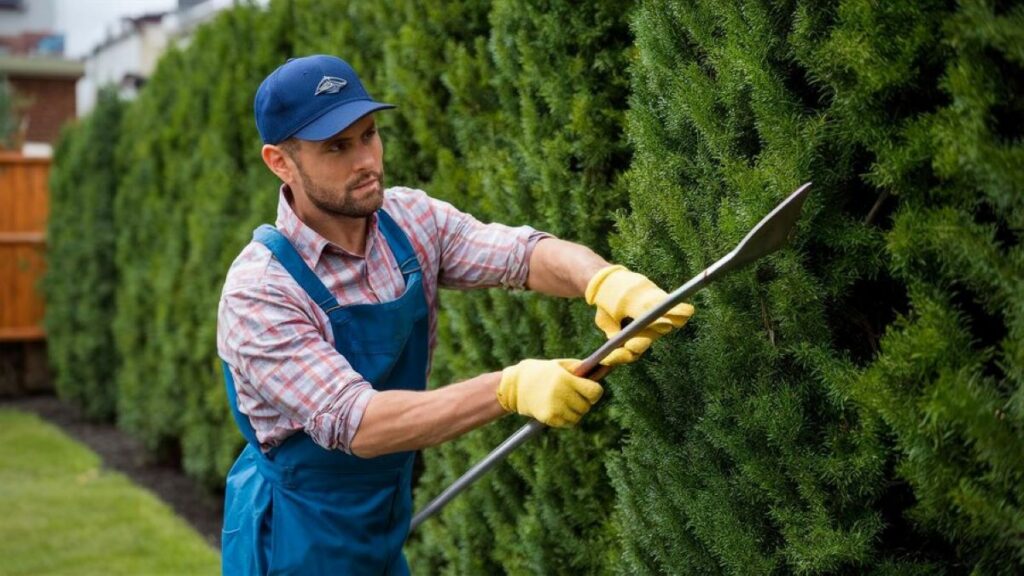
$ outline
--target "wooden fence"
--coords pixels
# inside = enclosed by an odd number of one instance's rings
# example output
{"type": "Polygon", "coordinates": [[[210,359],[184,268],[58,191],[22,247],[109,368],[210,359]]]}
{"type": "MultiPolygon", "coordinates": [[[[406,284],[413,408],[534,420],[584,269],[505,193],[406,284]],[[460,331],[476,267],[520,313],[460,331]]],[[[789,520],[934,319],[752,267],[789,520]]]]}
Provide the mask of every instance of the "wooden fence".
{"type": "Polygon", "coordinates": [[[45,234],[49,203],[48,182],[50,159],[26,157],[16,153],[0,152],[0,342],[43,340],[46,336],[42,325],[44,309],[42,294],[38,285],[45,268],[45,234]]]}

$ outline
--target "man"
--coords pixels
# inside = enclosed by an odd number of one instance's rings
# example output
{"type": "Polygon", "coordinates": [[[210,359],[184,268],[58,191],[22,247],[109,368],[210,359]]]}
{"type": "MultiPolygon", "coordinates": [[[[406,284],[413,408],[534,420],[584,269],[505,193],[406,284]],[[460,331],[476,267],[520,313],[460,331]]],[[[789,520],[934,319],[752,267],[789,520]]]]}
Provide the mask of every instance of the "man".
{"type": "MultiPolygon", "coordinates": [[[[219,308],[218,341],[232,412],[248,443],[227,478],[222,550],[224,574],[408,574],[402,550],[411,517],[411,471],[414,451],[444,442],[513,411],[555,427],[573,426],[602,395],[601,385],[571,373],[576,360],[530,360],[435,390],[425,390],[435,332],[438,286],[524,288],[556,296],[583,296],[597,307],[597,324],[611,337],[626,318],[637,317],[664,299],[665,293],[644,277],[608,263],[590,250],[529,228],[483,223],[415,189],[383,187],[383,153],[374,113],[394,106],[373,101],[350,66],[338,58],[319,55],[289,60],[262,81],[255,98],[255,113],[265,165],[282,180],[276,227],[260,226],[228,272],[219,308]]],[[[658,337],[682,325],[694,310],[682,304],[604,360],[607,366],[632,362],[658,337]]]]}

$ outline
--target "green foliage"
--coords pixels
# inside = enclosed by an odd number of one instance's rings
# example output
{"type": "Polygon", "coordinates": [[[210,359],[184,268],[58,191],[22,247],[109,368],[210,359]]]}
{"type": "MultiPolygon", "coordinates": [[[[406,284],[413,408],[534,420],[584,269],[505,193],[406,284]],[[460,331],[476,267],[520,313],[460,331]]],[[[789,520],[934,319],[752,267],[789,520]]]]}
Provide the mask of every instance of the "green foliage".
{"type": "Polygon", "coordinates": [[[256,85],[286,57],[270,48],[281,45],[272,39],[282,25],[270,25],[268,13],[245,5],[220,14],[212,24],[200,28],[188,49],[168,52],[148,86],[127,112],[119,151],[124,167],[115,211],[118,224],[117,261],[122,277],[117,294],[116,335],[122,363],[117,373],[119,422],[142,438],[160,457],[175,457],[180,450],[186,470],[212,485],[220,484],[242,441],[229,414],[216,351],[216,308],[223,279],[229,265],[259,222],[271,220],[276,200],[274,179],[261,162],[251,108],[256,85]]]}
{"type": "MultiPolygon", "coordinates": [[[[617,388],[630,438],[613,465],[622,525],[651,527],[623,533],[627,565],[636,572],[757,574],[836,571],[870,563],[885,523],[873,506],[880,496],[885,452],[871,424],[829,391],[827,374],[844,375],[848,369],[839,332],[856,328],[843,318],[829,318],[830,308],[858,315],[854,281],[879,274],[882,236],[859,222],[861,206],[850,201],[860,167],[853,151],[838,145],[819,104],[797,90],[808,90],[788,39],[796,6],[781,4],[693,2],[668,6],[652,1],[639,10],[633,22],[640,54],[633,69],[634,88],[629,130],[638,152],[628,176],[632,214],[621,220],[616,257],[670,286],[696,273],[727,253],[770,208],[805,179],[816,182],[793,247],[730,277],[695,298],[697,313],[684,334],[658,348],[649,361],[627,372],[617,388]]],[[[806,7],[808,18],[821,17],[806,7]]]]}
{"type": "Polygon", "coordinates": [[[48,267],[42,284],[47,303],[45,318],[49,355],[59,396],[81,407],[87,416],[108,421],[115,416],[116,391],[112,377],[119,365],[111,321],[115,314],[115,294],[119,280],[114,261],[115,230],[113,208],[119,170],[115,156],[124,106],[114,91],[102,91],[93,113],[81,123],[65,130],[56,148],[50,179],[50,213],[48,221],[48,267]]]}
{"type": "Polygon", "coordinates": [[[661,348],[618,389],[629,439],[613,466],[622,525],[651,527],[622,533],[629,571],[683,573],[955,572],[1012,573],[1021,568],[1021,479],[1024,472],[1020,375],[1020,191],[1020,8],[998,9],[984,2],[967,2],[955,10],[940,2],[890,3],[851,0],[836,2],[646,3],[633,20],[639,48],[629,129],[638,152],[629,176],[632,213],[622,221],[616,256],[658,278],[680,269],[693,274],[726,252],[768,208],[803,179],[816,182],[794,246],[699,296],[687,336],[661,348]]]}
{"type": "Polygon", "coordinates": [[[16,99],[10,85],[5,76],[0,75],[0,147],[10,147],[12,144],[12,139],[18,127],[16,111],[16,99]]]}
{"type": "Polygon", "coordinates": [[[21,147],[24,138],[23,127],[23,116],[33,99],[19,94],[4,75],[0,73],[0,148],[16,149],[21,147]]]}
{"type": "MultiPolygon", "coordinates": [[[[440,131],[446,148],[437,154],[442,163],[427,190],[484,219],[532,226],[604,251],[613,213],[624,201],[616,176],[628,165],[628,151],[621,133],[627,92],[625,72],[630,39],[622,3],[592,2],[582,5],[535,2],[494,2],[479,33],[440,35],[449,64],[441,79],[448,91],[446,114],[450,126],[440,131]]],[[[492,471],[439,517],[422,526],[422,543],[410,548],[417,565],[430,565],[430,571],[456,574],[509,572],[514,574],[597,573],[613,570],[616,547],[605,495],[611,491],[601,456],[615,447],[619,433],[599,409],[577,430],[553,433],[517,451],[506,465],[492,471]]],[[[443,384],[532,357],[584,357],[600,343],[591,312],[583,303],[500,291],[443,294],[443,310],[433,381],[443,384]]],[[[525,422],[512,417],[444,447],[426,452],[427,473],[418,488],[418,502],[424,504],[525,422]]],[[[478,11],[467,19],[483,24],[484,19],[478,11]]],[[[405,27],[419,29],[421,21],[412,21],[405,27]]]]}
{"type": "MultiPolygon", "coordinates": [[[[956,546],[958,562],[982,574],[1012,574],[1024,569],[1024,332],[1024,167],[1024,83],[1024,7],[970,0],[950,11],[939,7],[913,15],[933,37],[931,44],[922,43],[914,57],[884,54],[885,39],[864,29],[875,23],[859,17],[850,28],[885,59],[900,62],[911,74],[859,89],[855,96],[873,116],[883,117],[890,93],[917,99],[925,91],[933,104],[870,146],[880,159],[871,179],[898,195],[899,202],[887,240],[894,276],[907,286],[911,310],[887,329],[879,359],[851,386],[850,395],[884,420],[896,438],[898,475],[912,486],[916,502],[907,514],[923,529],[934,530],[956,546]],[[929,78],[927,65],[937,65],[940,74],[929,78]]],[[[907,19],[884,14],[878,19],[894,27],[905,27],[907,19]]]]}
{"type": "MultiPolygon", "coordinates": [[[[188,472],[216,487],[243,442],[228,414],[215,346],[215,312],[224,273],[258,222],[273,221],[277,184],[260,159],[250,103],[259,81],[289,56],[324,51],[352,61],[375,97],[400,106],[381,115],[389,183],[419,186],[482,219],[529,225],[590,246],[672,288],[726,254],[767,211],[804,180],[815,182],[792,246],[696,295],[697,314],[684,331],[658,343],[644,361],[608,377],[608,396],[578,430],[549,433],[521,449],[422,527],[406,546],[416,572],[453,574],[624,573],[842,574],[1015,573],[1024,563],[1022,492],[1024,469],[1024,286],[1022,162],[1024,9],[1015,3],[863,0],[612,3],[390,0],[383,2],[276,0],[265,8],[241,4],[202,27],[188,47],[168,53],[139,99],[125,108],[111,99],[61,140],[54,172],[47,324],[61,393],[134,431],[159,455],[182,458],[188,472]]],[[[444,293],[432,385],[441,385],[532,357],[581,357],[601,342],[587,306],[531,293],[444,293]]],[[[426,453],[416,498],[421,506],[524,422],[512,417],[426,453]]]]}

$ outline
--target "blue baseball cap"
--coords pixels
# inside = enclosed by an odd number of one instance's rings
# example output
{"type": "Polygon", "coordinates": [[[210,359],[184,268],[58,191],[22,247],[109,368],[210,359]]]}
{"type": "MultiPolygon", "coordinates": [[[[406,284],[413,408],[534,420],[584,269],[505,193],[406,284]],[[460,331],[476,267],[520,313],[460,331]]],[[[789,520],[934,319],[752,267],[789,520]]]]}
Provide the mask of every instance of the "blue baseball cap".
{"type": "Polygon", "coordinates": [[[394,108],[395,106],[374,101],[366,91],[352,67],[342,59],[326,54],[289,59],[263,80],[256,93],[254,107],[257,128],[264,143],[277,144],[293,136],[303,140],[322,141],[342,131],[365,115],[377,110],[394,108]]]}

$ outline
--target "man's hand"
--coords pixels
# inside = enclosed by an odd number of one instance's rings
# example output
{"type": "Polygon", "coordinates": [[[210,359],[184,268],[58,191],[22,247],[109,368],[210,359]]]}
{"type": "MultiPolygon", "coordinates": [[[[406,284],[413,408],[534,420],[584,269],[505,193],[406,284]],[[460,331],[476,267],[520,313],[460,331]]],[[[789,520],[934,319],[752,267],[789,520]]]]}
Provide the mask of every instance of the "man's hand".
{"type": "Polygon", "coordinates": [[[602,396],[603,388],[594,381],[574,375],[571,370],[579,364],[578,360],[565,359],[557,360],[540,360],[528,359],[503,370],[497,394],[499,402],[505,410],[533,418],[551,427],[568,427],[576,424],[602,396]]]}
{"type": "MultiPolygon", "coordinates": [[[[610,338],[621,331],[623,319],[637,319],[666,299],[668,294],[644,276],[630,271],[619,264],[601,269],[589,281],[585,293],[586,302],[597,307],[595,323],[610,338]]],[[[600,362],[605,366],[614,366],[633,362],[649,348],[653,341],[670,332],[683,326],[695,310],[690,304],[681,303],[631,338],[621,347],[613,351],[600,362]]]]}

